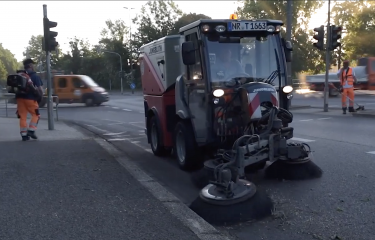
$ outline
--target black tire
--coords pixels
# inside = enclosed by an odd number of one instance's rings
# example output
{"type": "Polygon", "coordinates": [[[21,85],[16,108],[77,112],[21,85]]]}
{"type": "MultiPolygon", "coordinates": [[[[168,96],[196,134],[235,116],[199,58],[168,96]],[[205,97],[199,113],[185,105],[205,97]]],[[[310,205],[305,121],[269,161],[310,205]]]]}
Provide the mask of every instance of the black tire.
{"type": "Polygon", "coordinates": [[[152,117],[151,118],[149,123],[150,135],[150,142],[151,148],[155,156],[167,156],[171,154],[172,149],[167,149],[163,146],[160,143],[161,139],[161,135],[157,124],[156,117],[154,116],[152,117]]]}
{"type": "Polygon", "coordinates": [[[176,124],[173,137],[174,141],[174,154],[178,161],[180,168],[184,170],[194,170],[199,167],[203,164],[203,160],[195,139],[193,127],[190,122],[181,121],[176,124]]]}
{"type": "Polygon", "coordinates": [[[88,107],[93,106],[94,102],[94,99],[89,97],[85,99],[85,103],[86,107],[88,107]]]}
{"type": "Polygon", "coordinates": [[[97,103],[96,102],[96,106],[99,106],[103,103],[101,102],[97,103]]]}

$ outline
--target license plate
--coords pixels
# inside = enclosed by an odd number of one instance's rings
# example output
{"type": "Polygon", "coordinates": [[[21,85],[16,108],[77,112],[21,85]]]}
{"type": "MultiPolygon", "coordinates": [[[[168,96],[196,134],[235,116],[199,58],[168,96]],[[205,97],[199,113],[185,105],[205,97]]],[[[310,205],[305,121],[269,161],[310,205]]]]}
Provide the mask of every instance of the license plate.
{"type": "Polygon", "coordinates": [[[228,22],[227,27],[228,31],[262,31],[266,30],[267,26],[267,24],[266,22],[256,21],[240,21],[242,22],[236,21],[232,21],[234,22],[228,22]]]}

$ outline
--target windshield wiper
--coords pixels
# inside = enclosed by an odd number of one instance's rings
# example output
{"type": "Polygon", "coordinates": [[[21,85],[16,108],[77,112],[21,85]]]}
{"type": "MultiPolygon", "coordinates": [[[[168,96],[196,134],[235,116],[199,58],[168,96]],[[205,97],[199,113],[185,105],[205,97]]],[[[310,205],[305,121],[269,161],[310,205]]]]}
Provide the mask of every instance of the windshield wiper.
{"type": "Polygon", "coordinates": [[[276,78],[279,74],[279,70],[275,70],[266,78],[261,78],[261,82],[262,81],[265,83],[270,84],[274,86],[274,83],[273,83],[276,78]]]}

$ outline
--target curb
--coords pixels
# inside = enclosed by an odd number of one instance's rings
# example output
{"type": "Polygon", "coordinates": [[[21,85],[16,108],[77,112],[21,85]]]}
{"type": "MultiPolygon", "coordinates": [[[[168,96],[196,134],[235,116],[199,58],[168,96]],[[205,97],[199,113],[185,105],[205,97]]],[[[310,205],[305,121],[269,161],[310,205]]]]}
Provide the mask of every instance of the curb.
{"type": "Polygon", "coordinates": [[[178,219],[181,223],[187,227],[201,240],[233,240],[237,238],[231,236],[227,236],[218,230],[213,226],[207,222],[193,211],[168,190],[151,177],[138,166],[135,162],[124,156],[124,154],[112,144],[97,134],[91,131],[79,123],[72,121],[64,121],[69,124],[77,126],[86,132],[90,132],[96,142],[112,156],[139,182],[158,200],[167,208],[172,215],[178,219]]]}

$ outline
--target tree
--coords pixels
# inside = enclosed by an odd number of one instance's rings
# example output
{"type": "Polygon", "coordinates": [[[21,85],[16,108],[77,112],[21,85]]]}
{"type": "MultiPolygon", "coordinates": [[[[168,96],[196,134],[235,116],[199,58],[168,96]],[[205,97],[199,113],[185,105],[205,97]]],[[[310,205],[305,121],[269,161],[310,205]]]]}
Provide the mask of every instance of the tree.
{"type": "MultiPolygon", "coordinates": [[[[38,35],[36,36],[32,35],[28,43],[30,45],[25,48],[25,52],[23,52],[23,56],[26,58],[28,57],[32,59],[39,64],[44,67],[46,64],[46,55],[45,51],[42,50],[42,43],[43,35],[38,35]]],[[[61,50],[58,46],[58,51],[56,52],[51,52],[51,67],[55,67],[58,63],[59,56],[61,52],[61,50]]]]}
{"type": "Polygon", "coordinates": [[[15,60],[14,54],[12,54],[9,50],[4,48],[0,42],[0,79],[4,79],[4,72],[5,74],[5,80],[7,74],[10,74],[14,72],[18,69],[19,66],[16,59],[15,60]]]}
{"type": "MultiPolygon", "coordinates": [[[[324,63],[320,60],[323,56],[323,54],[313,47],[312,43],[309,39],[313,32],[307,30],[307,26],[311,17],[315,10],[319,8],[323,5],[323,1],[312,1],[307,0],[303,1],[293,1],[292,36],[293,52],[292,73],[295,77],[298,72],[308,71],[319,72],[324,70],[324,63]]],[[[286,23],[287,12],[286,5],[287,7],[286,1],[267,1],[245,0],[243,1],[243,8],[238,7],[237,12],[240,19],[278,19],[286,23]]],[[[281,31],[285,35],[285,26],[281,31]]]]}
{"type": "Polygon", "coordinates": [[[375,28],[374,26],[375,22],[375,3],[370,1],[345,1],[343,2],[336,2],[332,10],[333,20],[336,25],[342,26],[345,30],[345,36],[341,39],[342,46],[343,58],[347,58],[355,60],[361,57],[370,56],[375,56],[375,45],[372,43],[375,36],[374,32],[375,28]]]}
{"type": "Polygon", "coordinates": [[[203,14],[190,13],[188,14],[184,13],[175,23],[171,32],[171,34],[178,34],[180,28],[196,21],[202,19],[210,19],[212,18],[203,14]]]}
{"type": "Polygon", "coordinates": [[[135,35],[134,33],[133,45],[138,48],[145,44],[166,36],[172,34],[175,28],[175,24],[178,19],[182,16],[182,12],[174,2],[169,0],[167,1],[158,0],[156,1],[148,1],[141,9],[141,14],[132,21],[139,26],[135,35]]]}

